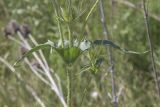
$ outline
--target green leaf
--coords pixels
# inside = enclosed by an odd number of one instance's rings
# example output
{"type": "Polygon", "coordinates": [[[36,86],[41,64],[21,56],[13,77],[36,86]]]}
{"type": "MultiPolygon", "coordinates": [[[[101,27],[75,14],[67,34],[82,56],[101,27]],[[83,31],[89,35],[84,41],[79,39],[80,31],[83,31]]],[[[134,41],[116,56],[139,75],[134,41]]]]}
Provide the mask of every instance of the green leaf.
{"type": "Polygon", "coordinates": [[[113,47],[113,48],[122,49],[120,47],[111,41],[107,40],[95,40],[93,43],[93,45],[109,45],[113,47]]]}
{"type": "Polygon", "coordinates": [[[15,66],[20,62],[26,57],[30,55],[34,52],[38,50],[43,49],[50,46],[50,44],[48,44],[48,41],[47,43],[38,45],[39,46],[36,46],[27,52],[25,52],[27,53],[23,55],[19,60],[14,63],[14,67],[15,66]]]}
{"type": "Polygon", "coordinates": [[[101,45],[106,46],[110,46],[119,50],[120,50],[125,53],[136,54],[144,54],[150,51],[139,52],[133,51],[131,51],[127,49],[122,48],[111,41],[107,40],[96,40],[93,42],[93,46],[101,45]]]}

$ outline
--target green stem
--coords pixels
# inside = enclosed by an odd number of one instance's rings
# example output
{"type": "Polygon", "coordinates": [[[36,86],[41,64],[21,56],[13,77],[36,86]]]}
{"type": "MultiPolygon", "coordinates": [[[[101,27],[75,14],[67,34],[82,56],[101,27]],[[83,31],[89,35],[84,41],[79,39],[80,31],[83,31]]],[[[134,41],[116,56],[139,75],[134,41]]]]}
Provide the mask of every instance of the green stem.
{"type": "Polygon", "coordinates": [[[72,9],[71,0],[68,0],[68,11],[69,21],[71,21],[72,15],[72,9]]]}
{"type": "Polygon", "coordinates": [[[69,45],[71,48],[72,44],[72,39],[71,32],[70,23],[68,23],[68,31],[69,41],[69,45]]]}
{"type": "Polygon", "coordinates": [[[95,8],[99,1],[100,0],[96,0],[96,1],[90,10],[85,20],[87,22],[89,17],[95,8]]]}
{"type": "Polygon", "coordinates": [[[57,19],[58,23],[58,28],[60,33],[60,37],[62,44],[62,49],[64,46],[64,40],[62,30],[61,25],[59,19],[57,19]]]}
{"type": "Polygon", "coordinates": [[[58,9],[59,11],[59,7],[57,6],[59,6],[57,1],[55,0],[51,0],[51,4],[52,3],[55,10],[56,18],[57,16],[58,27],[60,35],[60,39],[62,43],[62,49],[64,46],[64,40],[63,36],[62,29],[60,22],[60,18],[59,20],[60,15],[58,9]]]}
{"type": "Polygon", "coordinates": [[[71,78],[71,72],[69,67],[67,67],[67,107],[71,107],[71,80],[72,76],[71,78]]]}
{"type": "Polygon", "coordinates": [[[72,46],[72,42],[71,29],[71,25],[70,25],[72,18],[72,9],[71,0],[68,0],[68,19],[67,26],[68,30],[69,42],[69,46],[71,47],[72,46]]]}
{"type": "MultiPolygon", "coordinates": [[[[85,28],[87,23],[90,16],[93,12],[97,5],[99,1],[100,0],[96,0],[95,2],[89,11],[89,12],[86,17],[84,23],[83,23],[81,31],[83,36],[80,36],[79,40],[83,40],[85,37],[84,38],[85,28]]],[[[80,43],[80,41],[78,45],[79,47],[80,43]]]]}

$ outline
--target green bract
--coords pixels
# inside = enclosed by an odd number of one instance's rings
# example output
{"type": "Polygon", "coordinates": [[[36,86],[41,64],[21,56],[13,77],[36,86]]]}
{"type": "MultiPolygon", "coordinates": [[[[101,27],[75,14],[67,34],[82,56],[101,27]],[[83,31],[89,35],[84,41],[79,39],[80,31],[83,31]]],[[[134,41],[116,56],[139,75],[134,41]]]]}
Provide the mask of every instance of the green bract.
{"type": "Polygon", "coordinates": [[[33,53],[34,52],[40,49],[43,49],[48,47],[49,49],[49,47],[54,49],[62,58],[65,63],[68,64],[74,63],[76,59],[80,56],[82,52],[90,48],[91,46],[91,42],[84,40],[86,41],[78,42],[76,39],[71,47],[69,44],[69,41],[65,40],[63,43],[64,43],[64,47],[62,47],[62,43],[61,40],[59,40],[58,43],[55,43],[51,41],[49,41],[43,44],[41,44],[37,46],[36,46],[30,50],[19,59],[14,65],[15,65],[21,61],[26,57],[33,53]]]}
{"type": "Polygon", "coordinates": [[[63,41],[64,47],[62,47],[62,41],[60,40],[59,39],[58,43],[55,43],[51,41],[49,41],[43,44],[41,44],[37,46],[36,46],[30,50],[17,61],[14,65],[15,65],[21,61],[26,57],[36,51],[40,49],[47,48],[45,47],[50,47],[54,49],[62,58],[65,63],[68,64],[74,63],[75,61],[81,54],[82,53],[86,50],[93,48],[98,45],[99,46],[110,46],[119,50],[120,50],[125,53],[140,54],[142,54],[147,52],[149,51],[141,52],[129,51],[129,50],[122,48],[111,41],[105,40],[96,40],[92,42],[87,40],[82,41],[80,42],[76,40],[75,40],[71,46],[70,43],[68,40],[65,40],[63,41]]]}
{"type": "Polygon", "coordinates": [[[75,61],[82,52],[78,47],[68,47],[66,48],[57,48],[55,49],[59,54],[62,58],[66,64],[70,64],[75,62],[75,61]]]}

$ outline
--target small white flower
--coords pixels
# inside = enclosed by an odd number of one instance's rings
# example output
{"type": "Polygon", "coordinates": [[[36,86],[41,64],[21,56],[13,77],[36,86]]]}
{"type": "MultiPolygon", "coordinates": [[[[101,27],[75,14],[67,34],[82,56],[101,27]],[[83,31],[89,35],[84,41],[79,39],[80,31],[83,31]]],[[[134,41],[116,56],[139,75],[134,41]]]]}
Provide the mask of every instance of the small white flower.
{"type": "Polygon", "coordinates": [[[82,43],[81,41],[79,48],[83,51],[91,47],[91,42],[86,40],[85,39],[82,43]]]}

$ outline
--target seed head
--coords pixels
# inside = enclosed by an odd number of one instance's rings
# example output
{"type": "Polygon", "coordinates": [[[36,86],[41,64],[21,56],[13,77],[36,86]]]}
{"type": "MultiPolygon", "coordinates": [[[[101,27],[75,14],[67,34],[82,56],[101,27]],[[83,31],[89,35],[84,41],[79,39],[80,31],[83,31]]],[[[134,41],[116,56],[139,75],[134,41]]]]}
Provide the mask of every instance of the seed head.
{"type": "Polygon", "coordinates": [[[9,38],[7,37],[9,36],[13,36],[14,34],[14,30],[12,26],[8,25],[4,28],[4,33],[5,37],[9,38]]]}
{"type": "Polygon", "coordinates": [[[10,22],[13,28],[15,33],[20,30],[20,26],[18,22],[15,20],[11,20],[11,22],[10,22]]]}
{"type": "Polygon", "coordinates": [[[16,32],[20,30],[20,28],[18,22],[15,20],[11,20],[6,26],[4,29],[4,33],[6,37],[11,36],[13,36],[16,32]]]}
{"type": "Polygon", "coordinates": [[[28,38],[28,36],[31,32],[31,29],[29,25],[27,24],[22,24],[20,27],[20,31],[22,35],[24,38],[28,38]]]}

